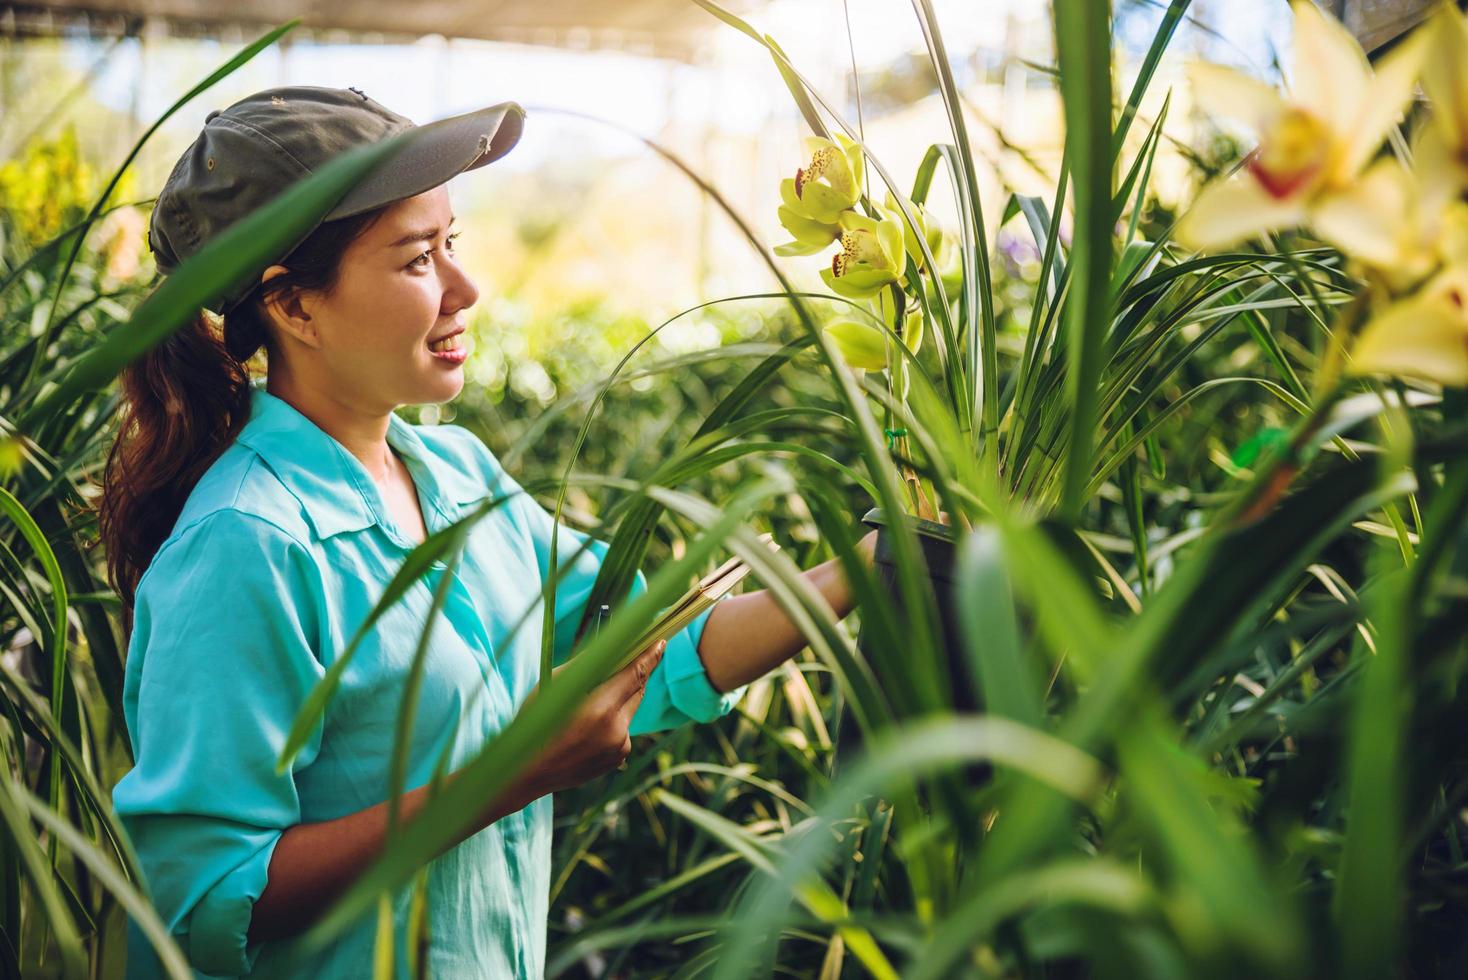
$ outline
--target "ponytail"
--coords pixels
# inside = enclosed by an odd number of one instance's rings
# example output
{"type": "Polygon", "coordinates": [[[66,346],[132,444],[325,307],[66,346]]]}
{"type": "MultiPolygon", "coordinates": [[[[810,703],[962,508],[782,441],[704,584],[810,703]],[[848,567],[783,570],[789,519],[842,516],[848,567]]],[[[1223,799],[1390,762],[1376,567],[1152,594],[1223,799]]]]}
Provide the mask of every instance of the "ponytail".
{"type": "Polygon", "coordinates": [[[228,344],[211,316],[201,310],[191,321],[127,367],[120,376],[121,393],[127,407],[103,473],[104,489],[98,504],[99,536],[105,541],[109,579],[123,601],[125,633],[131,633],[131,615],[136,587],[146,566],[171,531],[188,496],[202,474],[230,444],[248,418],[250,399],[246,344],[232,337],[228,344]]]}
{"type": "Polygon", "coordinates": [[[117,437],[109,452],[96,507],[100,542],[106,547],[108,581],[122,600],[124,637],[130,636],[137,584],[160,546],[170,535],[188,497],[204,473],[232,443],[251,416],[251,360],[263,347],[267,360],[275,352],[266,309],[268,297],[291,288],[328,291],[335,285],[344,249],[386,209],[380,208],[321,225],[282,262],[289,270],[260,285],[218,320],[203,310],[173,334],[126,367],[119,378],[124,405],[117,437]]]}

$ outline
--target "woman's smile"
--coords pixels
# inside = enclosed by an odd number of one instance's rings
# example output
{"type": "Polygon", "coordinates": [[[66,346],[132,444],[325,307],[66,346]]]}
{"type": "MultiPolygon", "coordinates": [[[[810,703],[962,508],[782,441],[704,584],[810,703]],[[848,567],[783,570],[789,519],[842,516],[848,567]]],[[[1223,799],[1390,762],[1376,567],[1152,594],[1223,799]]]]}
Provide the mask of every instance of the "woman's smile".
{"type": "Polygon", "coordinates": [[[435,358],[453,365],[462,364],[467,358],[469,351],[465,342],[464,329],[460,327],[450,334],[437,340],[428,342],[428,348],[435,358]]]}

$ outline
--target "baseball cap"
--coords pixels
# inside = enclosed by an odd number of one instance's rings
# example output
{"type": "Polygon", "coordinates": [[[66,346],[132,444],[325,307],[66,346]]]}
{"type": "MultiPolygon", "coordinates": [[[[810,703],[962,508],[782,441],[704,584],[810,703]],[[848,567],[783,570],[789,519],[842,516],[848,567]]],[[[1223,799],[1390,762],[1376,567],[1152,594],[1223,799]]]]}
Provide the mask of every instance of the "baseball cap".
{"type": "MultiPolygon", "coordinates": [[[[169,274],[231,224],[274,199],[291,184],[313,172],[339,154],[360,145],[381,141],[413,127],[419,130],[410,141],[367,173],[321,220],[277,258],[283,259],[321,223],[358,214],[431,189],[465,171],[481,167],[505,155],[520,139],[525,111],[518,103],[506,102],[418,126],[372,99],[356,87],[285,86],[263,90],[207,115],[202,131],[177,162],[154,203],[147,239],[161,273],[169,274]]],[[[220,315],[246,297],[258,282],[245,280],[205,306],[220,315]]]]}

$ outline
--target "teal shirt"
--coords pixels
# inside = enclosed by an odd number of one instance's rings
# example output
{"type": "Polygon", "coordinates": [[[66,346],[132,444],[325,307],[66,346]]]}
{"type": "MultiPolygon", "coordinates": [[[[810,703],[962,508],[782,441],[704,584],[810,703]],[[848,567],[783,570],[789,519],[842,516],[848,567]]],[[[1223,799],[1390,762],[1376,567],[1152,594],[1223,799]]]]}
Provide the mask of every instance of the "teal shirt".
{"type": "MultiPolygon", "coordinates": [[[[125,673],[124,711],[136,764],[114,787],[114,806],[137,851],[156,909],[199,974],[209,976],[300,976],[314,979],[370,977],[376,923],[368,915],[317,956],[286,969],[283,943],[246,943],[246,930],[277,840],[293,824],[335,819],[384,801],[402,684],[444,565],[440,561],[381,619],[359,649],[323,719],[287,773],[275,775],[275,761],[304,699],[363,621],[414,544],[393,520],[369,471],[331,436],[256,382],[248,424],[193,489],[174,527],[139,581],[125,673]]],[[[425,785],[445,750],[450,770],[469,762],[508,722],[539,679],[542,583],[547,574],[553,517],[511,479],[482,441],[459,425],[415,426],[393,414],[386,439],[410,470],[429,533],[451,524],[486,496],[516,494],[475,525],[432,639],[415,727],[407,786],[425,785]]],[[[547,795],[468,838],[429,865],[430,975],[442,978],[540,977],[544,970],[553,803],[547,795]]],[[[634,735],[716,718],[729,711],[744,688],[721,694],[710,684],[697,652],[707,611],[670,641],[631,725],[634,735]]],[[[565,656],[608,545],[594,539],[556,589],[556,656],[565,656]]],[[[156,976],[156,960],[134,927],[129,935],[129,977],[156,976]]],[[[562,525],[558,555],[564,568],[588,537],[562,525]]],[[[410,889],[396,898],[400,976],[410,889]]],[[[647,589],[639,572],[632,594],[647,589]]]]}

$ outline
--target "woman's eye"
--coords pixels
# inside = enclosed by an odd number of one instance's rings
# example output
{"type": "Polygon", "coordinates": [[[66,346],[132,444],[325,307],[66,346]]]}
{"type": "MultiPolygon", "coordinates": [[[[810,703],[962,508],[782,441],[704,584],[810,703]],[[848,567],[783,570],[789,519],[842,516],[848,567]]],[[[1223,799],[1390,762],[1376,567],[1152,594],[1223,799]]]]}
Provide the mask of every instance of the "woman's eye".
{"type": "MultiPolygon", "coordinates": [[[[409,268],[427,268],[427,258],[434,252],[434,249],[428,249],[414,258],[409,264],[409,268]]],[[[453,254],[454,249],[453,244],[455,239],[459,236],[460,232],[456,232],[446,237],[445,248],[449,254],[453,254]]]]}

